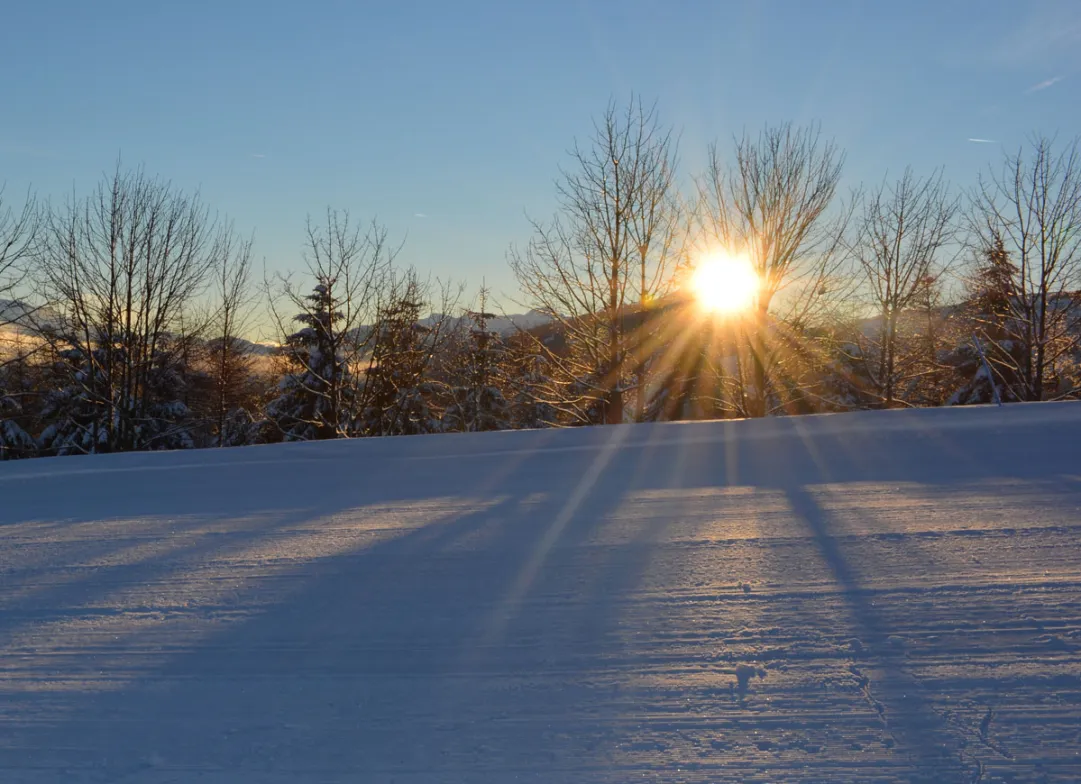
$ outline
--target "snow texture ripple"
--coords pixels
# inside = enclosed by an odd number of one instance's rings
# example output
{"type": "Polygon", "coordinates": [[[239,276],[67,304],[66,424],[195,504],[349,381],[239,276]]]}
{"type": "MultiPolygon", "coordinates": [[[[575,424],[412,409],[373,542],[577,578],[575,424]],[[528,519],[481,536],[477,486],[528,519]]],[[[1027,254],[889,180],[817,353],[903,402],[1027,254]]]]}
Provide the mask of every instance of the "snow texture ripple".
{"type": "Polygon", "coordinates": [[[223,450],[34,460],[0,465],[0,779],[4,784],[378,782],[1081,782],[1081,404],[1066,403],[704,423],[346,441],[223,450]]]}

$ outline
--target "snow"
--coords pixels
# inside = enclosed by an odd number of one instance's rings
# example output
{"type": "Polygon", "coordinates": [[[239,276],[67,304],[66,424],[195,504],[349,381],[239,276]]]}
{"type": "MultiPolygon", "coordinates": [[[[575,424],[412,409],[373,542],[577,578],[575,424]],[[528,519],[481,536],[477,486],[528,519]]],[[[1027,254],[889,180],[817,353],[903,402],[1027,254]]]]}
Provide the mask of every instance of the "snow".
{"type": "Polygon", "coordinates": [[[0,781],[147,784],[253,782],[960,782],[1081,781],[1081,403],[866,413],[766,420],[341,441],[200,451],[31,460],[0,463],[0,781]]]}

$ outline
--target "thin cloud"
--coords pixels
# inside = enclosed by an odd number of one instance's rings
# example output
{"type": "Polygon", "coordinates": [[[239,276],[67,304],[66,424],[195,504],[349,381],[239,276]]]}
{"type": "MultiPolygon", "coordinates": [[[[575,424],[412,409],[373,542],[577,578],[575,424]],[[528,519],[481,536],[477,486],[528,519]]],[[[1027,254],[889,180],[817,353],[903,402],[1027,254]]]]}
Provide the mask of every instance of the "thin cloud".
{"type": "Polygon", "coordinates": [[[982,144],[993,144],[997,141],[983,138],[968,138],[967,141],[971,143],[982,144]]]}
{"type": "Polygon", "coordinates": [[[1010,66],[1033,65],[1043,61],[1049,53],[1067,55],[1072,61],[1076,56],[1077,48],[1081,41],[1081,4],[1065,0],[1065,2],[1043,4],[1026,12],[1019,13],[1008,36],[988,47],[984,41],[980,41],[980,54],[989,53],[993,62],[1010,66]]]}
{"type": "Polygon", "coordinates": [[[1028,93],[1032,93],[1048,89],[1063,79],[1063,76],[1058,75],[1030,87],[1024,92],[1028,93]]]}
{"type": "Polygon", "coordinates": [[[414,213],[414,217],[421,218],[421,219],[429,217],[425,213],[417,212],[418,213],[414,213]]]}
{"type": "Polygon", "coordinates": [[[253,153],[249,155],[251,156],[250,157],[258,159],[262,159],[268,157],[264,154],[260,153],[253,153]]]}

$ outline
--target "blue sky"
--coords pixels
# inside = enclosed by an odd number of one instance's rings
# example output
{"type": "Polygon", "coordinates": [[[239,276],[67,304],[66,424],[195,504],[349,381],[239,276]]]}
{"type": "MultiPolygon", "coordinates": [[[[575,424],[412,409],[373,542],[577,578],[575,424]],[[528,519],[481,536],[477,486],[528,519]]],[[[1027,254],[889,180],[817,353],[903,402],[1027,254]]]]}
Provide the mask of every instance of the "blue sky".
{"type": "Polygon", "coordinates": [[[679,2],[555,0],[548,2],[325,2],[38,0],[9,4],[0,33],[0,176],[11,198],[30,186],[45,198],[87,192],[119,156],[186,189],[200,189],[207,202],[256,236],[258,254],[277,270],[298,266],[305,216],[334,205],[364,220],[377,216],[404,245],[401,259],[426,272],[513,293],[504,251],[529,237],[525,213],[544,217],[554,209],[552,182],[567,150],[611,97],[622,101],[633,91],[656,103],[662,119],[679,130],[684,174],[701,170],[709,141],[783,120],[816,121],[847,150],[847,183],[874,182],[910,163],[921,173],[942,165],[953,182],[967,186],[1004,145],[1015,147],[1033,130],[1069,137],[1081,130],[1081,2],[1057,2],[679,2]]]}

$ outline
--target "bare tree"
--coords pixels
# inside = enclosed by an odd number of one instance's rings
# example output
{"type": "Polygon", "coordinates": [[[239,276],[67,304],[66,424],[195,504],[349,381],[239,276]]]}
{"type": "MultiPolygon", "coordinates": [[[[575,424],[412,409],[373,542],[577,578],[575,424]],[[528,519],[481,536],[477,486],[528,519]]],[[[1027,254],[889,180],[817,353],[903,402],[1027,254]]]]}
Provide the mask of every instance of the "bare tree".
{"type": "Polygon", "coordinates": [[[14,210],[4,202],[4,189],[0,186],[0,460],[33,454],[35,443],[18,420],[24,412],[22,397],[27,391],[22,377],[26,375],[27,365],[26,359],[36,348],[37,341],[28,341],[23,331],[35,310],[25,302],[15,299],[29,273],[27,266],[32,257],[38,233],[39,215],[35,201],[29,194],[20,210],[14,210]],[[8,335],[14,321],[20,328],[8,335]]]}
{"type": "MultiPolygon", "coordinates": [[[[996,329],[1002,332],[1002,340],[988,339],[988,359],[1000,368],[1000,376],[1011,386],[1010,395],[1019,400],[1042,400],[1059,394],[1057,378],[1062,364],[1078,351],[1081,330],[1081,136],[1056,151],[1053,139],[1034,135],[1027,149],[1005,155],[1000,170],[991,170],[972,193],[971,226],[978,256],[995,255],[1003,257],[996,266],[1006,274],[1005,317],[997,320],[996,329]]],[[[990,330],[984,329],[984,338],[994,338],[990,330]]]]}
{"type": "Polygon", "coordinates": [[[674,178],[677,147],[670,130],[660,125],[655,109],[633,99],[622,109],[612,102],[596,123],[589,144],[572,148],[570,168],[563,168],[556,188],[561,211],[549,225],[532,220],[533,237],[523,253],[511,249],[509,263],[529,303],[556,321],[566,338],[567,352],[556,352],[538,342],[567,389],[573,390],[568,398],[569,412],[581,421],[623,422],[625,393],[641,380],[644,362],[628,368],[637,347],[627,329],[628,310],[642,307],[665,292],[681,246],[681,213],[674,178]]]}
{"type": "Polygon", "coordinates": [[[253,327],[252,254],[252,239],[240,240],[229,225],[223,229],[215,247],[214,286],[216,310],[211,324],[210,357],[210,374],[213,387],[213,412],[215,436],[219,447],[236,440],[227,433],[227,422],[231,414],[251,398],[251,383],[253,372],[251,344],[244,336],[253,327]]]}
{"type": "Polygon", "coordinates": [[[163,386],[168,378],[175,379],[175,351],[177,338],[185,332],[183,320],[186,309],[206,288],[215,259],[213,251],[216,222],[197,196],[188,196],[138,170],[126,172],[118,166],[87,199],[76,199],[51,212],[40,262],[45,298],[58,309],[60,324],[45,333],[64,366],[83,415],[66,419],[67,433],[55,434],[58,451],[110,451],[178,445],[179,434],[168,425],[178,410],[163,386]]]}
{"type": "Polygon", "coordinates": [[[754,309],[744,324],[747,358],[739,357],[743,415],[763,416],[771,412],[784,375],[793,380],[796,374],[781,367],[785,362],[798,356],[789,350],[816,311],[826,304],[826,293],[836,293],[844,257],[842,239],[852,208],[829,214],[839,184],[844,156],[834,143],[822,141],[817,127],[799,128],[788,124],[767,128],[755,137],[745,135],[735,141],[735,158],[728,165],[715,144],[710,149],[708,171],[700,183],[702,225],[709,242],[718,243],[729,252],[747,254],[760,281],[754,309]],[[750,365],[750,390],[741,375],[746,364],[750,365]]]}
{"type": "MultiPolygon", "coordinates": [[[[4,189],[0,186],[0,330],[17,322],[25,326],[34,314],[34,308],[26,302],[17,299],[18,294],[28,277],[29,267],[39,233],[39,211],[32,195],[28,195],[21,209],[14,209],[4,201],[4,189]]],[[[14,352],[14,356],[9,356],[8,352],[0,350],[0,367],[12,359],[25,355],[22,351],[14,352]]]]}
{"type": "Polygon", "coordinates": [[[948,249],[954,237],[954,221],[959,201],[950,195],[939,171],[922,180],[907,168],[900,179],[891,184],[883,184],[865,200],[857,239],[850,250],[859,265],[870,302],[877,315],[872,329],[858,331],[860,357],[875,392],[887,408],[894,405],[902,383],[930,369],[923,360],[927,358],[926,346],[908,339],[917,323],[926,337],[934,328],[932,308],[926,304],[934,301],[934,290],[953,259],[948,249]],[[925,313],[917,313],[923,305],[925,313]]]}

